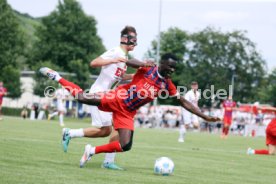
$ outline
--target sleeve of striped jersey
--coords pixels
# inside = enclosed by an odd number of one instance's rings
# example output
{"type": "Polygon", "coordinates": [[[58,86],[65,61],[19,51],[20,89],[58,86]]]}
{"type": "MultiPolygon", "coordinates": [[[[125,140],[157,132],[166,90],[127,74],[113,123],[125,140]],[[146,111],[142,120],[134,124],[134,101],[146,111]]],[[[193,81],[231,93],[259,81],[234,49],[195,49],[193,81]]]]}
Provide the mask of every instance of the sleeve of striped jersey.
{"type": "Polygon", "coordinates": [[[169,95],[172,96],[177,96],[178,95],[178,91],[177,91],[176,87],[170,79],[168,82],[168,87],[169,95]]]}
{"type": "Polygon", "coordinates": [[[140,67],[137,71],[137,73],[145,73],[151,68],[149,67],[140,67]]]}

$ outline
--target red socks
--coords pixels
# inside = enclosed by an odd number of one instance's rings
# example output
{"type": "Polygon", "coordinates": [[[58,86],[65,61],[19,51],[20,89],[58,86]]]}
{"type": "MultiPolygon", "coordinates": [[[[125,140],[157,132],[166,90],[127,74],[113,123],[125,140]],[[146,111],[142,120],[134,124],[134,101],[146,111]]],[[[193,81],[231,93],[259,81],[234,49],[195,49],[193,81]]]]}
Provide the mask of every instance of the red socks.
{"type": "Polygon", "coordinates": [[[59,81],[60,84],[67,90],[75,97],[78,93],[83,91],[79,86],[71,82],[70,82],[63,78],[62,77],[59,81]]]}
{"type": "Polygon", "coordinates": [[[228,135],[229,131],[229,128],[225,128],[225,135],[228,135]]]}
{"type": "Polygon", "coordinates": [[[95,149],[95,154],[102,153],[108,153],[117,152],[121,152],[123,151],[119,142],[120,141],[116,141],[112,142],[108,144],[100,146],[96,146],[95,149]]]}
{"type": "Polygon", "coordinates": [[[257,154],[268,155],[269,153],[269,151],[267,150],[255,150],[255,154],[257,154]]]}
{"type": "Polygon", "coordinates": [[[229,131],[229,128],[225,128],[225,126],[222,130],[222,132],[224,135],[228,135],[229,131]]]}

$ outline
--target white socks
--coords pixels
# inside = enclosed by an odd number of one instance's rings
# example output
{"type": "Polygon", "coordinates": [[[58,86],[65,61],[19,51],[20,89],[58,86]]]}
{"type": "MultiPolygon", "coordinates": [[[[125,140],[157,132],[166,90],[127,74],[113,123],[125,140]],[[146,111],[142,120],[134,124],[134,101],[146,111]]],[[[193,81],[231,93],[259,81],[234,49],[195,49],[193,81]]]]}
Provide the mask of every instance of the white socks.
{"type": "Polygon", "coordinates": [[[73,129],[69,130],[69,134],[71,138],[80,137],[84,137],[84,133],[82,128],[80,129],[73,129]]]}
{"type": "Polygon", "coordinates": [[[95,153],[95,147],[91,147],[90,152],[91,155],[94,155],[95,153]]]}
{"type": "Polygon", "coordinates": [[[105,157],[104,163],[114,163],[115,161],[115,157],[116,153],[107,153],[106,152],[105,157]]]}
{"type": "Polygon", "coordinates": [[[57,72],[57,75],[56,75],[54,80],[58,82],[60,82],[58,81],[62,78],[57,72]]]}
{"type": "Polygon", "coordinates": [[[184,139],[186,131],[185,125],[180,125],[179,134],[179,138],[184,139]]]}
{"type": "Polygon", "coordinates": [[[63,119],[64,115],[62,114],[60,114],[59,117],[59,121],[61,125],[65,124],[63,123],[63,119]]]}

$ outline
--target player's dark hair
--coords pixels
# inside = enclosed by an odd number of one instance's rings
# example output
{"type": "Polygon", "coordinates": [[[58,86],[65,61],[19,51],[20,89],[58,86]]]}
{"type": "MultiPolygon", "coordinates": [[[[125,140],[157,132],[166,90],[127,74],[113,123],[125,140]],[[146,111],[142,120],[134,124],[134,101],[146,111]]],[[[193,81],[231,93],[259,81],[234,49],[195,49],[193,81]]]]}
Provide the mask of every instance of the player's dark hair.
{"type": "Polygon", "coordinates": [[[161,58],[160,63],[162,63],[169,60],[175,60],[173,61],[178,62],[178,60],[176,56],[174,54],[170,53],[166,53],[162,55],[161,58]]]}
{"type": "Polygon", "coordinates": [[[121,32],[121,38],[123,35],[127,35],[132,32],[136,34],[137,36],[136,29],[134,27],[130,26],[125,26],[125,27],[121,32]]]}

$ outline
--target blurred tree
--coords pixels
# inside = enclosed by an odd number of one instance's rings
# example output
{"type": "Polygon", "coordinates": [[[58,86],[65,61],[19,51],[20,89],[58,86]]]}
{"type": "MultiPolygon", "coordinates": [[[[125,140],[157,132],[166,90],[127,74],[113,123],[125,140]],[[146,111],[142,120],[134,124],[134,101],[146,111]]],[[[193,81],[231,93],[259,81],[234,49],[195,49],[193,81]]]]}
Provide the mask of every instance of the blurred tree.
{"type": "Polygon", "coordinates": [[[276,104],[276,95],[275,97],[276,91],[276,67],[265,79],[262,87],[260,87],[258,95],[261,98],[257,101],[260,101],[262,103],[267,103],[273,105],[275,108],[276,104]]]}
{"type": "MultiPolygon", "coordinates": [[[[261,86],[261,82],[264,76],[265,62],[256,49],[256,45],[248,38],[246,37],[244,32],[238,31],[223,33],[212,28],[208,27],[206,29],[189,35],[184,31],[175,28],[161,34],[161,49],[160,53],[171,52],[178,56],[182,62],[181,70],[177,69],[173,79],[176,85],[188,85],[193,80],[198,81],[200,90],[210,89],[213,84],[215,93],[220,89],[225,89],[228,93],[232,77],[235,79],[234,94],[234,100],[242,102],[247,102],[254,101],[258,98],[256,94],[257,89],[261,86]],[[175,36],[176,32],[183,36],[180,38],[175,36]]],[[[203,105],[211,106],[213,100],[201,98],[203,99],[199,102],[203,105]]],[[[155,42],[153,42],[153,50],[155,47],[155,42]]]]}
{"type": "MultiPolygon", "coordinates": [[[[265,73],[264,71],[266,66],[264,61],[258,52],[254,43],[250,39],[246,37],[244,32],[238,31],[223,33],[210,28],[207,28],[202,31],[193,34],[191,37],[193,43],[193,47],[189,52],[189,56],[185,61],[190,67],[200,84],[201,89],[210,89],[210,85],[215,85],[215,90],[222,89],[226,89],[230,94],[229,87],[233,76],[235,81],[233,98],[237,101],[244,102],[249,102],[254,101],[258,98],[256,94],[257,91],[260,86],[265,73]]],[[[206,100],[206,104],[210,105],[211,100],[206,100]]]]}
{"type": "Polygon", "coordinates": [[[23,54],[24,43],[22,31],[19,29],[19,25],[18,21],[13,12],[11,8],[7,3],[6,0],[1,0],[0,3],[0,44],[0,70],[1,68],[0,77],[0,81],[3,81],[9,92],[8,96],[13,98],[17,98],[21,96],[20,72],[17,59],[23,54]]]}
{"type": "Polygon", "coordinates": [[[20,75],[20,70],[15,67],[11,65],[7,65],[2,68],[1,67],[0,81],[2,81],[4,82],[4,86],[6,87],[8,91],[8,95],[6,96],[13,98],[18,98],[21,96],[22,92],[21,88],[20,75]]]}
{"type": "MultiPolygon", "coordinates": [[[[39,27],[36,33],[38,40],[35,44],[32,57],[30,59],[29,63],[32,65],[37,62],[42,61],[49,61],[58,66],[64,71],[69,72],[76,73],[79,85],[84,88],[90,87],[87,82],[89,79],[88,70],[89,72],[89,62],[105,50],[101,40],[97,34],[96,25],[96,21],[93,17],[85,15],[79,3],[74,0],[59,1],[59,3],[56,10],[52,12],[49,16],[43,17],[41,21],[43,26],[39,27]]],[[[98,72],[99,70],[92,69],[92,73],[98,72]]]]}
{"type": "MultiPolygon", "coordinates": [[[[164,32],[161,33],[160,46],[160,55],[164,54],[166,52],[170,52],[175,54],[178,58],[182,60],[187,49],[186,47],[187,45],[188,40],[189,42],[190,37],[187,32],[183,31],[178,28],[169,28],[168,31],[164,32]]],[[[152,49],[147,52],[146,55],[147,58],[156,58],[157,50],[157,40],[153,40],[152,43],[152,49]]]]}
{"type": "Polygon", "coordinates": [[[36,29],[41,23],[39,18],[34,18],[27,14],[23,14],[15,10],[13,10],[13,12],[18,20],[19,24],[19,29],[22,31],[24,39],[24,47],[22,50],[24,51],[24,55],[17,59],[18,67],[21,70],[29,70],[28,61],[29,55],[31,54],[34,43],[37,41],[37,37],[34,34],[34,33],[36,29]]]}

